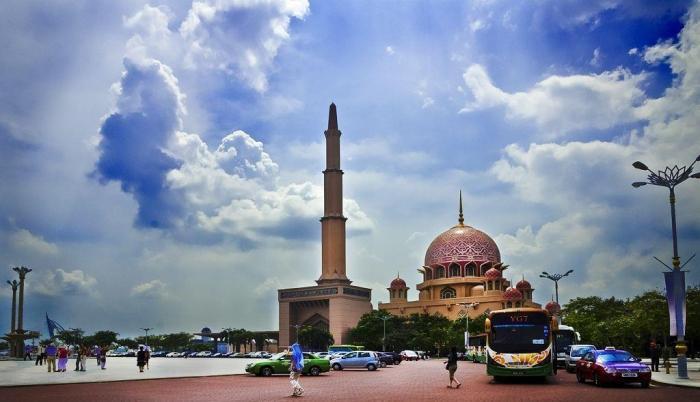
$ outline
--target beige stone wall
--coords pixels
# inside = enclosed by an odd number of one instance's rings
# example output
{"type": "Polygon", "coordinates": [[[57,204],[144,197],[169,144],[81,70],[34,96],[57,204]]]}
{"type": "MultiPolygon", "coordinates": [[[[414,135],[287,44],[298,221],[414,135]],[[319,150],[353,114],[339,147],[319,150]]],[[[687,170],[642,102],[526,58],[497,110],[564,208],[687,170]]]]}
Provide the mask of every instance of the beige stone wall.
{"type": "Polygon", "coordinates": [[[365,300],[342,297],[332,297],[329,301],[330,330],[331,334],[333,335],[335,344],[345,344],[348,340],[348,331],[357,325],[362,315],[372,310],[371,302],[365,300]]]}
{"type": "Polygon", "coordinates": [[[289,345],[290,335],[290,302],[279,302],[279,345],[289,345]]]}

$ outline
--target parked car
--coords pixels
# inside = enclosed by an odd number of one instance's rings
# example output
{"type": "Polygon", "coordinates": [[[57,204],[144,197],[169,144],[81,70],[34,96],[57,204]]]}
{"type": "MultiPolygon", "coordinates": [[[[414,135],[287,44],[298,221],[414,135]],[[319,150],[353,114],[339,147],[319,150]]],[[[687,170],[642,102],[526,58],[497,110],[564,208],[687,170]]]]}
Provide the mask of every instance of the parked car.
{"type": "Polygon", "coordinates": [[[188,352],[186,355],[186,357],[196,357],[198,353],[199,352],[188,352]]]}
{"type": "Polygon", "coordinates": [[[197,352],[196,357],[210,357],[212,356],[212,352],[210,351],[202,351],[198,353],[197,352]]]}
{"type": "Polygon", "coordinates": [[[341,358],[348,353],[351,353],[347,351],[337,351],[339,352],[334,352],[329,354],[328,356],[328,360],[332,360],[337,358],[341,358]]]}
{"type": "Polygon", "coordinates": [[[378,352],[384,355],[390,356],[392,358],[392,362],[388,364],[392,364],[396,365],[400,364],[403,359],[401,355],[401,354],[394,352],[378,352]]]}
{"type": "Polygon", "coordinates": [[[331,353],[327,352],[319,352],[314,354],[320,358],[326,358],[331,353]]]}
{"type": "Polygon", "coordinates": [[[400,353],[404,361],[405,360],[414,361],[419,359],[419,358],[418,354],[414,351],[410,350],[405,350],[401,352],[400,353]]]}
{"type": "Polygon", "coordinates": [[[343,357],[334,359],[330,361],[331,367],[335,370],[342,370],[348,368],[365,368],[372,372],[382,365],[376,352],[366,351],[356,351],[347,353],[343,357]]]}
{"type": "Polygon", "coordinates": [[[228,358],[240,358],[244,356],[243,353],[237,352],[236,352],[229,354],[228,358]]]}
{"type": "Polygon", "coordinates": [[[155,352],[151,353],[151,357],[164,357],[169,353],[166,351],[157,351],[159,352],[155,352]]]}
{"type": "MultiPolygon", "coordinates": [[[[270,376],[274,374],[289,374],[290,358],[289,354],[283,352],[271,356],[271,358],[262,361],[249,363],[246,366],[245,371],[256,376],[270,376]]],[[[317,376],[321,373],[330,371],[330,365],[327,360],[318,358],[310,353],[304,353],[304,366],[302,370],[302,375],[308,375],[317,376]]]]}
{"type": "Polygon", "coordinates": [[[179,352],[170,352],[165,355],[165,357],[181,357],[181,353],[179,352]]]}
{"type": "Polygon", "coordinates": [[[578,382],[584,383],[588,380],[593,380],[594,384],[600,386],[612,383],[640,383],[643,388],[648,388],[651,380],[651,369],[639,359],[626,351],[609,347],[604,350],[592,350],[587,352],[576,364],[576,375],[578,382]]]}
{"type": "Polygon", "coordinates": [[[222,355],[223,354],[218,352],[216,353],[211,354],[210,358],[211,357],[221,357],[222,355]]]}
{"type": "Polygon", "coordinates": [[[380,362],[380,368],[384,368],[388,365],[393,365],[394,360],[392,356],[385,354],[381,352],[375,352],[380,362]]]}
{"type": "Polygon", "coordinates": [[[586,345],[583,344],[579,345],[571,345],[568,353],[565,358],[565,367],[567,372],[572,373],[576,372],[576,362],[578,361],[588,352],[596,349],[594,345],[586,345]]]}

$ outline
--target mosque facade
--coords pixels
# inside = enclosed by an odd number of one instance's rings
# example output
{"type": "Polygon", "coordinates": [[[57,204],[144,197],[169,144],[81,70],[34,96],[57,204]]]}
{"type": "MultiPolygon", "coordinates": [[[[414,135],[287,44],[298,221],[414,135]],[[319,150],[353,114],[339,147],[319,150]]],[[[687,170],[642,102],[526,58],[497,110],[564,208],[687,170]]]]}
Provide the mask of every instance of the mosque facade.
{"type": "Polygon", "coordinates": [[[409,288],[404,279],[398,276],[392,280],[388,288],[389,303],[378,303],[378,308],[394,315],[407,316],[414,314],[431,314],[438,313],[452,320],[460,318],[467,314],[473,319],[485,312],[514,307],[541,307],[533,301],[533,287],[524,277],[513,286],[505,273],[508,266],[502,262],[499,248],[493,239],[485,233],[464,223],[461,194],[460,194],[458,223],[437,236],[431,243],[426,252],[423,265],[418,269],[422,281],[415,286],[419,295],[418,300],[408,300],[407,292],[409,288]]]}

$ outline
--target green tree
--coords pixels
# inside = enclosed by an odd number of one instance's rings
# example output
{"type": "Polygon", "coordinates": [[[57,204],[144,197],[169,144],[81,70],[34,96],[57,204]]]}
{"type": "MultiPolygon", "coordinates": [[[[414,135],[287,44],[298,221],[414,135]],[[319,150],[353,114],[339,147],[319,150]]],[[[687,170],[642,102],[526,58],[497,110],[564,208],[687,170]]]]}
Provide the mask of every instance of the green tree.
{"type": "Polygon", "coordinates": [[[60,331],[56,334],[56,338],[60,339],[60,340],[69,345],[78,345],[82,343],[84,339],[84,331],[79,328],[71,328],[67,330],[60,331]]]}
{"type": "Polygon", "coordinates": [[[192,335],[188,333],[183,332],[176,333],[166,334],[162,336],[162,345],[163,349],[170,351],[180,351],[186,348],[192,339],[192,335]]]}
{"type": "Polygon", "coordinates": [[[121,346],[124,346],[131,349],[135,349],[138,347],[139,343],[138,341],[130,338],[126,338],[122,339],[117,339],[115,342],[121,346]]]}
{"type": "Polygon", "coordinates": [[[311,326],[305,326],[299,329],[299,343],[306,349],[317,351],[327,350],[329,345],[333,345],[334,341],[332,334],[327,330],[311,326]]]}
{"type": "Polygon", "coordinates": [[[110,330],[103,330],[95,332],[91,337],[86,337],[85,342],[91,345],[108,346],[117,342],[118,333],[110,330]]]}

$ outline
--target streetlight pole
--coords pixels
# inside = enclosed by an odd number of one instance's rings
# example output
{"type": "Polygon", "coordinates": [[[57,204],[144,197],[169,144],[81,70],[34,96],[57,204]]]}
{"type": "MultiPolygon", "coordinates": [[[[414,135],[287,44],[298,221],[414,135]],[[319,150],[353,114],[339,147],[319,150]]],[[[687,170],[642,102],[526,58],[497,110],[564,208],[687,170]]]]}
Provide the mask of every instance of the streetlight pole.
{"type": "Polygon", "coordinates": [[[385,350],[386,330],[386,321],[390,319],[391,317],[387,315],[379,318],[383,321],[383,331],[382,346],[382,350],[383,352],[387,351],[385,350]]]}
{"type": "MultiPolygon", "coordinates": [[[[555,300],[558,306],[559,305],[558,292],[558,281],[565,277],[574,272],[574,270],[570,268],[566,273],[562,274],[550,274],[545,271],[542,272],[539,276],[543,278],[549,279],[553,281],[555,285],[555,300]]],[[[558,314],[557,319],[559,324],[561,324],[561,316],[558,314]]]]}
{"type": "Polygon", "coordinates": [[[466,315],[465,313],[466,319],[465,341],[465,353],[469,346],[469,309],[474,308],[476,308],[479,304],[478,302],[468,303],[464,302],[466,303],[460,303],[458,304],[466,308],[466,315]]]}
{"type": "Polygon", "coordinates": [[[293,326],[296,330],[296,342],[298,345],[299,341],[299,329],[304,325],[298,324],[293,325],[293,326]]]}
{"type": "MultiPolygon", "coordinates": [[[[700,160],[700,155],[688,166],[677,167],[678,165],[654,172],[643,163],[639,161],[633,162],[633,167],[649,172],[646,182],[634,182],[631,186],[638,188],[648,184],[669,188],[669,200],[671,208],[671,221],[673,246],[672,269],[667,264],[663,264],[672,271],[664,272],[667,301],[669,307],[670,325],[670,335],[677,337],[676,347],[678,367],[678,378],[687,379],[687,348],[684,341],[685,323],[685,273],[682,269],[685,265],[681,266],[678,253],[675,202],[675,187],[689,178],[700,179],[700,173],[692,174],[694,164],[700,160]]],[[[686,264],[695,256],[693,255],[686,264]]]]}
{"type": "Polygon", "coordinates": [[[140,329],[145,331],[145,346],[148,347],[148,331],[152,330],[154,328],[150,328],[151,327],[147,328],[142,328],[140,329]]]}

